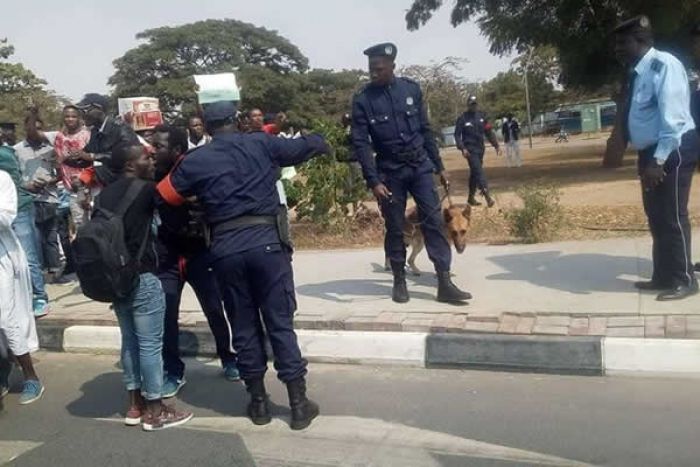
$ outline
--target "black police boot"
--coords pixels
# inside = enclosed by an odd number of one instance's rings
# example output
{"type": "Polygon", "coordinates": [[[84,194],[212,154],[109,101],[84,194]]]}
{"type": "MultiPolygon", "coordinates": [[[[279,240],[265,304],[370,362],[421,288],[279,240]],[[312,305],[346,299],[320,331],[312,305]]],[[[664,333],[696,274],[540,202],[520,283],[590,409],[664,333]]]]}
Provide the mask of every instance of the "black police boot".
{"type": "Polygon", "coordinates": [[[450,272],[448,271],[437,273],[438,283],[438,288],[437,301],[444,303],[460,303],[464,301],[472,299],[472,295],[469,293],[461,290],[451,281],[450,272]]]}
{"type": "Polygon", "coordinates": [[[490,208],[494,206],[496,204],[494,199],[491,196],[488,190],[484,190],[483,195],[484,196],[487,203],[487,206],[490,208]]]}
{"type": "Polygon", "coordinates": [[[304,376],[293,381],[287,382],[287,388],[291,412],[291,420],[290,427],[294,430],[302,430],[309,426],[314,418],[318,416],[320,411],[318,404],[310,400],[306,396],[306,382],[304,376]]]}
{"type": "Polygon", "coordinates": [[[400,263],[391,262],[391,266],[393,273],[394,280],[392,292],[392,300],[397,303],[407,303],[410,299],[407,287],[405,266],[400,263]]]}
{"type": "Polygon", "coordinates": [[[271,423],[271,417],[269,407],[268,395],[267,395],[263,378],[245,380],[246,387],[250,395],[250,402],[247,408],[247,414],[255,425],[265,425],[271,423]]]}
{"type": "Polygon", "coordinates": [[[483,204],[476,200],[475,195],[472,193],[470,193],[468,199],[468,204],[471,206],[481,206],[479,205],[483,204]]]}

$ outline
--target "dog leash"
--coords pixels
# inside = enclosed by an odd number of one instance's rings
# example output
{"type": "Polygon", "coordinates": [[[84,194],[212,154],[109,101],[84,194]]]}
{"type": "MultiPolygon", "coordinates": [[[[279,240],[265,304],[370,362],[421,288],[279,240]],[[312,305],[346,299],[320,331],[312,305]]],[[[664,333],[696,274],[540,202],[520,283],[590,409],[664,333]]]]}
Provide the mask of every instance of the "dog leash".
{"type": "MultiPolygon", "coordinates": [[[[420,226],[424,224],[426,220],[436,213],[442,210],[442,204],[447,198],[448,202],[448,207],[454,206],[450,195],[449,188],[449,183],[443,185],[444,190],[445,188],[445,193],[439,201],[438,205],[430,211],[428,215],[422,216],[423,220],[416,223],[410,221],[409,224],[415,228],[420,226]]],[[[419,215],[420,217],[420,211],[418,211],[419,215]]]]}

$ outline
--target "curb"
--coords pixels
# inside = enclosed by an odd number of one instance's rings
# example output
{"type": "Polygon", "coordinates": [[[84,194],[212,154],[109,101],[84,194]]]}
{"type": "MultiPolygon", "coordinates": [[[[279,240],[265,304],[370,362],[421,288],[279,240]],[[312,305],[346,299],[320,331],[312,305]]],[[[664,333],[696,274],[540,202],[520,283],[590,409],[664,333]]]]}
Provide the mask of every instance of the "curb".
{"type": "MultiPolygon", "coordinates": [[[[450,368],[598,376],[613,372],[662,373],[684,374],[700,372],[700,340],[677,340],[630,338],[586,337],[561,337],[518,335],[399,332],[331,331],[327,330],[297,330],[298,341],[304,356],[311,362],[407,366],[425,368],[450,368]]],[[[119,328],[115,326],[96,326],[48,324],[39,324],[37,328],[42,348],[51,351],[119,354],[121,340],[119,328]]],[[[181,328],[180,344],[182,355],[215,357],[215,342],[207,327],[181,328]]]]}

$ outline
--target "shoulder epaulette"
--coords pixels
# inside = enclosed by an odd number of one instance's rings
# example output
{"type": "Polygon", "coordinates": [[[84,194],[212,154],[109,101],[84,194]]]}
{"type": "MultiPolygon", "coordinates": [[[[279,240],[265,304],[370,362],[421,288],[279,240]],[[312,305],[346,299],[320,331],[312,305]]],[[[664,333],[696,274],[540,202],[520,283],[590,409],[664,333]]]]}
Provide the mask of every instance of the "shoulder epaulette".
{"type": "Polygon", "coordinates": [[[657,59],[653,59],[650,66],[651,70],[657,73],[661,72],[664,67],[664,63],[661,60],[657,59]]]}

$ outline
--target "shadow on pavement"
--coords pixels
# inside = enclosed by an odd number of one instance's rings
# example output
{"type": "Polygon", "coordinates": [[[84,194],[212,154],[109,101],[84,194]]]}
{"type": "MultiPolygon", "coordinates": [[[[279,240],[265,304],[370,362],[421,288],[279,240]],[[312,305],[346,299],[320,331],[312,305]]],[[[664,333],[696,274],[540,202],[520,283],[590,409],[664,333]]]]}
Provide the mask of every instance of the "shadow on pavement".
{"type": "Polygon", "coordinates": [[[127,402],[127,397],[122,378],[122,372],[111,372],[99,375],[93,379],[84,383],[80,388],[82,394],[80,398],[68,404],[66,408],[71,415],[84,418],[106,418],[125,413],[127,402]]]}
{"type": "Polygon", "coordinates": [[[489,257],[490,261],[508,271],[488,276],[489,280],[514,281],[527,282],[537,286],[579,294],[590,294],[596,292],[615,292],[624,293],[635,292],[633,281],[619,278],[626,275],[636,276],[651,269],[651,261],[635,257],[615,256],[600,254],[563,254],[559,251],[542,252],[489,257]]]}

